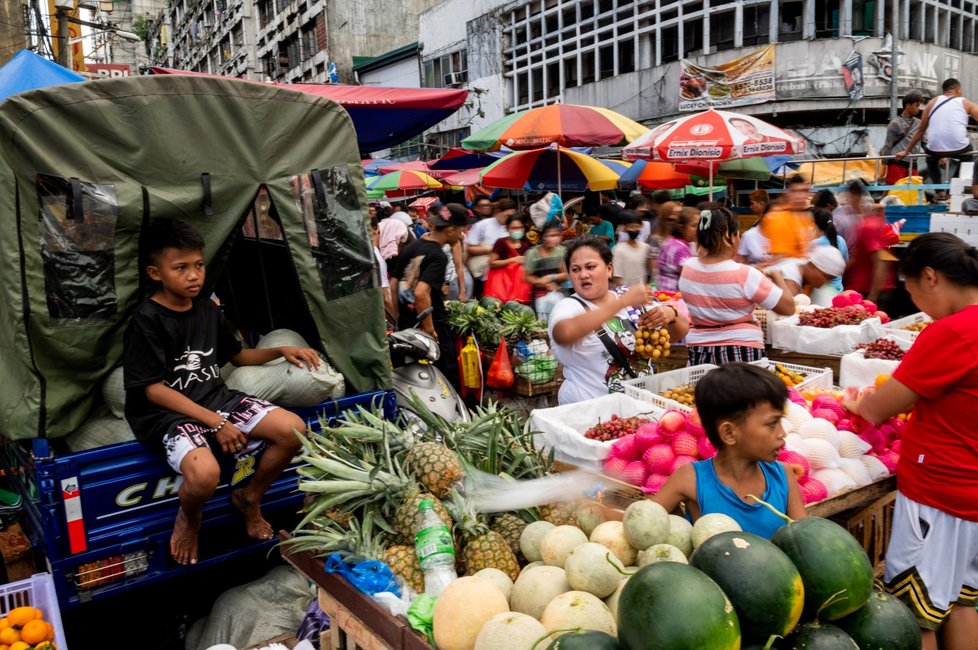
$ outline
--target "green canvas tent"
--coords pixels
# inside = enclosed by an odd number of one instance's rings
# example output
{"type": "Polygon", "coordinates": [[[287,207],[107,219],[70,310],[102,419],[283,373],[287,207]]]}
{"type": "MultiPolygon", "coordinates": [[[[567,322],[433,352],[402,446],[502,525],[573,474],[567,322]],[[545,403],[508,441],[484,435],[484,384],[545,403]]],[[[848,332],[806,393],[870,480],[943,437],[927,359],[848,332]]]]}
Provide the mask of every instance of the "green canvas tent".
{"type": "Polygon", "coordinates": [[[274,87],[217,78],[181,76],[156,76],[86,82],[25,92],[0,102],[0,434],[16,439],[66,436],[86,419],[100,395],[100,381],[121,361],[124,331],[135,306],[148,293],[138,256],[142,225],[155,216],[175,216],[190,221],[206,239],[207,292],[215,291],[234,325],[257,334],[284,326],[298,331],[346,377],[348,393],[388,387],[390,380],[381,294],[365,214],[366,199],[356,135],[348,115],[337,103],[320,97],[274,87]]]}

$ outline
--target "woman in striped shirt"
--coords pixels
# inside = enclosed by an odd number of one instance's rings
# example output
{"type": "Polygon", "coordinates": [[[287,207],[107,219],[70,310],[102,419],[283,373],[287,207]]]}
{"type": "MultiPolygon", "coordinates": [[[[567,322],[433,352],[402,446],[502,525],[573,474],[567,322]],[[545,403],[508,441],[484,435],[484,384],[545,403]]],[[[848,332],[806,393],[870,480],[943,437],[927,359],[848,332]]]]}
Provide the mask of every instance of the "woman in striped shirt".
{"type": "Polygon", "coordinates": [[[733,260],[739,246],[739,221],[728,209],[707,203],[701,207],[697,236],[701,257],[688,259],[682,269],[679,286],[690,313],[691,327],[687,337],[689,365],[711,364],[720,365],[732,362],[748,362],[760,359],[764,351],[763,332],[752,315],[756,305],[783,315],[794,314],[794,302],[779,271],[773,269],[766,277],[761,271],[733,260]]]}

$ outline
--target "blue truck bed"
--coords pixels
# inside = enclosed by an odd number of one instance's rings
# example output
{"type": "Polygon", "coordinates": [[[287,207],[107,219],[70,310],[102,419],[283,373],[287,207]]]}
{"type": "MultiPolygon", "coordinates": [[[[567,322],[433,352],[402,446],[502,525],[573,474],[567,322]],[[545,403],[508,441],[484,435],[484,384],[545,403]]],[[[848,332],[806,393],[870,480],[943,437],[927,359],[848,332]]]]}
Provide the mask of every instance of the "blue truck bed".
{"type": "MultiPolygon", "coordinates": [[[[178,504],[177,493],[181,480],[160,457],[136,441],[60,456],[52,455],[48,439],[34,439],[31,450],[4,438],[0,461],[12,485],[23,495],[28,535],[36,548],[42,549],[54,578],[61,610],[247,554],[266,553],[275,541],[259,542],[246,537],[242,518],[229,501],[230,490],[245,484],[252,471],[247,462],[225,468],[216,494],[205,506],[199,546],[201,559],[196,566],[182,566],[171,560],[169,541],[178,504]]],[[[276,529],[294,527],[303,497],[296,487],[298,462],[289,467],[267,492],[262,505],[264,515],[276,529]]],[[[361,405],[380,405],[391,418],[397,405],[392,391],[375,391],[296,411],[315,432],[334,422],[346,410],[361,405]]]]}

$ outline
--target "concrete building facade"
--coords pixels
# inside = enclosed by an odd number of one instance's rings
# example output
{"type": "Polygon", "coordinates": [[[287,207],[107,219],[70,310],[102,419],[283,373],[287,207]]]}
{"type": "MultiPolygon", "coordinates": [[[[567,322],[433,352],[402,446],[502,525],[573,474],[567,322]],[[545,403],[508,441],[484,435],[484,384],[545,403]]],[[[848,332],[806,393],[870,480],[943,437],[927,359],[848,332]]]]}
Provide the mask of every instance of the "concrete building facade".
{"type": "MultiPolygon", "coordinates": [[[[605,106],[645,123],[658,123],[679,114],[681,60],[710,69],[769,45],[774,45],[774,101],[735,107],[737,111],[760,114],[807,137],[813,151],[825,154],[862,154],[869,144],[880,147],[889,109],[889,82],[883,64],[888,54],[883,37],[892,30],[892,3],[884,0],[802,0],[785,2],[755,0],[447,0],[420,15],[419,37],[426,86],[442,86],[457,78],[444,76],[445,56],[459,51],[468,68],[462,83],[477,93],[471,107],[444,123],[432,137],[453,139],[466,130],[475,130],[507,113],[557,101],[605,106]],[[860,59],[864,98],[851,101],[842,67],[853,57],[860,59]]],[[[966,96],[978,97],[978,81],[961,72],[978,64],[974,51],[978,26],[978,2],[974,1],[899,0],[899,94],[916,87],[932,95],[947,76],[962,76],[966,96]]]]}
{"type": "Polygon", "coordinates": [[[29,24],[27,14],[28,8],[26,4],[12,0],[0,0],[0,65],[6,64],[17,52],[29,46],[27,33],[29,24]]]}

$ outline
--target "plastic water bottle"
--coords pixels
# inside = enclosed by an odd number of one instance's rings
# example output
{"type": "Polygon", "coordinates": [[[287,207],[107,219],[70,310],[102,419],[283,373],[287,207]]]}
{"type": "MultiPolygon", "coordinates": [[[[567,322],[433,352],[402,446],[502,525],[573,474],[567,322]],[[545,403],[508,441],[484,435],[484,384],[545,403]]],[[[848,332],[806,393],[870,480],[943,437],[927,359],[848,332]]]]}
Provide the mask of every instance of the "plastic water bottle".
{"type": "Polygon", "coordinates": [[[454,545],[454,541],[451,531],[435,512],[433,500],[422,500],[418,506],[422,520],[420,529],[415,536],[416,552],[425,577],[425,594],[436,598],[447,585],[456,579],[454,545]]]}

